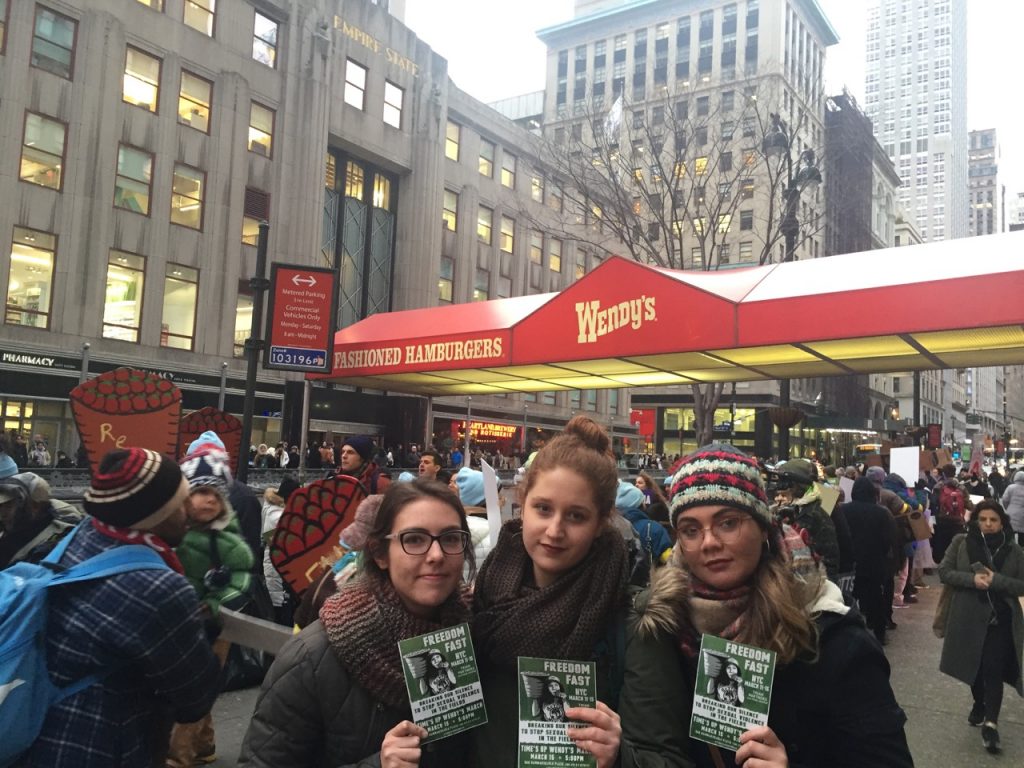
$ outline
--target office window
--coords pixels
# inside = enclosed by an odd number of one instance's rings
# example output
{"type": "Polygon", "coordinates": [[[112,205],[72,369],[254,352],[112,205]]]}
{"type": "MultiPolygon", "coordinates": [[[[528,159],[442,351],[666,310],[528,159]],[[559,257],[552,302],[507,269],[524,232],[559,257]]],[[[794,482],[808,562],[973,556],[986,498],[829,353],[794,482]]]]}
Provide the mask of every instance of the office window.
{"type": "Polygon", "coordinates": [[[145,215],[149,214],[152,180],[153,157],[151,153],[121,144],[118,151],[114,199],[114,206],[145,215]]]}
{"type": "Polygon", "coordinates": [[[20,167],[20,179],[25,181],[61,191],[63,178],[62,171],[66,141],[66,126],[62,123],[28,111],[25,118],[23,145],[20,167]]]}
{"type": "Polygon", "coordinates": [[[10,267],[5,316],[5,323],[44,329],[48,328],[52,301],[56,235],[15,226],[12,243],[10,267]]]}
{"type": "Polygon", "coordinates": [[[205,172],[177,163],[174,167],[172,189],[171,212],[171,222],[194,229],[201,230],[203,221],[203,201],[205,182],[205,172]]]}
{"type": "Polygon", "coordinates": [[[127,47],[123,81],[123,101],[143,108],[151,112],[157,112],[161,66],[161,60],[157,58],[132,47],[127,47]]]}
{"type": "Polygon", "coordinates": [[[752,241],[744,241],[739,244],[739,263],[747,263],[751,262],[753,258],[752,253],[752,241]]]}
{"type": "Polygon", "coordinates": [[[440,302],[445,303],[452,303],[454,268],[454,261],[449,257],[442,256],[440,263],[440,271],[438,283],[438,297],[440,302]]]}
{"type": "Polygon", "coordinates": [[[743,179],[741,182],[741,199],[752,199],[754,194],[754,183],[753,179],[743,179]]]}
{"type": "Polygon", "coordinates": [[[367,69],[351,59],[346,59],[344,102],[360,110],[364,109],[367,69]]]}
{"type": "Polygon", "coordinates": [[[608,410],[609,415],[618,415],[619,411],[619,391],[616,389],[610,389],[607,396],[608,410]]]}
{"type": "Polygon", "coordinates": [[[6,31],[8,20],[9,3],[8,0],[0,0],[0,54],[5,53],[6,39],[6,31]]]}
{"type": "Polygon", "coordinates": [[[162,12],[163,8],[164,0],[136,0],[140,3],[158,12],[162,12]]]}
{"type": "Polygon", "coordinates": [[[480,174],[488,178],[493,178],[493,167],[495,151],[495,144],[484,139],[481,140],[479,159],[478,165],[480,174]]]}
{"type": "Polygon", "coordinates": [[[186,25],[210,37],[214,35],[215,8],[216,0],[185,0],[183,20],[186,25]]]}
{"type": "Polygon", "coordinates": [[[459,158],[460,135],[461,129],[459,125],[449,120],[446,125],[445,154],[448,159],[458,162],[459,158]]]}
{"type": "Polygon", "coordinates": [[[578,279],[582,278],[585,274],[586,270],[586,252],[577,247],[575,261],[575,278],[578,279]]]}
{"type": "Polygon", "coordinates": [[[254,26],[252,52],[253,59],[272,68],[276,68],[277,39],[279,24],[256,11],[254,17],[254,26]]]}
{"type": "Polygon", "coordinates": [[[165,275],[160,342],[160,346],[189,350],[193,349],[199,276],[198,270],[179,264],[167,263],[165,275]]]}
{"type": "Polygon", "coordinates": [[[212,83],[186,70],[182,70],[180,82],[178,109],[178,122],[205,133],[209,133],[210,114],[212,95],[212,83]]]}
{"type": "Polygon", "coordinates": [[[459,195],[455,192],[446,189],[444,190],[443,209],[442,217],[445,228],[453,232],[457,231],[457,214],[459,195]]]}
{"type": "Polygon", "coordinates": [[[499,247],[501,251],[511,254],[514,250],[514,231],[515,223],[513,219],[503,214],[500,219],[500,236],[499,247]]]}
{"type": "Polygon", "coordinates": [[[269,215],[270,195],[263,191],[247,187],[245,191],[242,232],[241,240],[243,244],[254,246],[258,245],[259,229],[259,223],[264,220],[269,221],[269,215]]]}
{"type": "Polygon", "coordinates": [[[37,5],[34,26],[31,55],[31,65],[68,79],[72,78],[77,27],[77,21],[42,6],[37,5]]]}
{"type": "Polygon", "coordinates": [[[490,274],[488,270],[477,268],[475,271],[474,280],[473,301],[486,301],[489,297],[489,284],[490,274]]]}
{"type": "Polygon", "coordinates": [[[584,410],[595,411],[597,410],[597,391],[592,389],[587,389],[585,392],[584,410]]]}
{"type": "Polygon", "coordinates": [[[482,205],[478,207],[478,227],[477,225],[478,240],[488,245],[492,244],[493,210],[482,205]]]}
{"type": "Polygon", "coordinates": [[[272,146],[275,115],[275,111],[255,102],[251,102],[248,146],[248,150],[268,157],[272,157],[272,146]]]}
{"type": "Polygon", "coordinates": [[[732,216],[731,214],[720,214],[718,217],[718,221],[717,225],[719,233],[726,234],[729,230],[731,222],[732,216]]]}
{"type": "Polygon", "coordinates": [[[753,210],[744,210],[740,212],[740,230],[753,230],[753,210]]]}
{"type": "Polygon", "coordinates": [[[501,179],[501,184],[510,189],[515,189],[516,172],[517,160],[516,156],[506,151],[503,152],[501,179]]]}
{"type": "Polygon", "coordinates": [[[543,203],[544,199],[544,180],[542,176],[536,175],[531,176],[531,199],[536,202],[543,203]]]}
{"type": "Polygon", "coordinates": [[[561,260],[562,252],[562,241],[556,238],[549,238],[548,247],[548,263],[550,271],[560,273],[562,268],[561,260]]]}
{"type": "Polygon", "coordinates": [[[401,122],[404,94],[404,90],[400,87],[394,84],[389,81],[385,81],[384,96],[383,121],[387,124],[397,129],[401,129],[401,122]]]}
{"type": "Polygon", "coordinates": [[[254,297],[253,291],[248,279],[238,279],[235,320],[233,332],[233,358],[245,358],[245,340],[251,336],[251,328],[254,297]]]}
{"type": "Polygon", "coordinates": [[[108,263],[103,320],[102,337],[138,343],[141,322],[145,261],[144,257],[116,250],[111,250],[108,257],[108,263]]]}
{"type": "Polygon", "coordinates": [[[549,197],[548,204],[550,208],[558,212],[562,212],[563,208],[563,195],[561,187],[555,183],[551,183],[549,186],[549,197]]]}
{"type": "Polygon", "coordinates": [[[543,234],[536,230],[531,230],[530,237],[529,254],[529,258],[532,263],[539,264],[543,264],[543,234]]]}
{"type": "Polygon", "coordinates": [[[695,175],[700,176],[705,174],[707,169],[708,162],[708,158],[706,156],[702,156],[695,159],[695,165],[694,169],[695,175]]]}
{"type": "Polygon", "coordinates": [[[580,405],[581,393],[579,390],[572,390],[570,393],[570,405],[571,409],[578,410],[580,409],[580,405]]]}

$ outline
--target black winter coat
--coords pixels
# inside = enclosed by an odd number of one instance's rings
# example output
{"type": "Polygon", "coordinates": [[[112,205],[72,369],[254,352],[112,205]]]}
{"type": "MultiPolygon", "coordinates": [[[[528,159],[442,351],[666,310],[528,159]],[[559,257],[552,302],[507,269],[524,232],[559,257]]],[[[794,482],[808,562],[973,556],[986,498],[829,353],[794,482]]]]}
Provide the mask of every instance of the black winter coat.
{"type": "Polygon", "coordinates": [[[852,539],[857,578],[879,579],[888,574],[894,550],[897,544],[897,528],[896,521],[888,510],[880,505],[862,501],[853,501],[839,506],[846,519],[852,539]]]}
{"type": "MultiPolygon", "coordinates": [[[[380,745],[386,733],[401,721],[412,718],[408,707],[401,711],[387,706],[354,681],[331,648],[324,628],[319,619],[287,642],[265,677],[243,745],[238,765],[262,768],[380,768],[380,745]]],[[[420,768],[459,768],[465,765],[466,742],[462,734],[424,746],[420,768]]]]}
{"type": "MultiPolygon", "coordinates": [[[[768,724],[787,748],[789,768],[914,768],[904,732],[905,714],[897,703],[889,683],[890,668],[881,647],[855,612],[842,614],[824,611],[819,614],[819,658],[815,663],[797,662],[776,669],[768,724]]],[[[683,572],[672,566],[662,569],[650,591],[637,599],[633,625],[627,639],[625,679],[619,709],[623,731],[622,768],[711,768],[714,764],[705,744],[688,738],[695,678],[695,664],[680,651],[678,628],[689,593],[688,579],[683,572]]],[[[725,765],[734,765],[733,754],[722,752],[725,765]]],[[[839,600],[838,589],[831,585],[825,588],[833,591],[832,604],[839,600]]]]}

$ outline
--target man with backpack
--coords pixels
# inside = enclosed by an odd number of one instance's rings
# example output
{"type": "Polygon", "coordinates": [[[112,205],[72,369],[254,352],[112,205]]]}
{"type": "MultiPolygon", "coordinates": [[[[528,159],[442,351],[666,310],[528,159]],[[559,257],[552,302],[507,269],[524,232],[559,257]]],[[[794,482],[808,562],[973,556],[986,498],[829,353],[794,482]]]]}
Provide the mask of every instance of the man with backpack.
{"type": "Polygon", "coordinates": [[[932,494],[935,525],[932,541],[932,554],[935,562],[941,562],[948,547],[954,536],[966,530],[966,496],[956,479],[956,470],[954,465],[948,464],[941,468],[943,478],[935,487],[932,494]]]}
{"type": "Polygon", "coordinates": [[[185,537],[188,485],[175,462],[147,449],[114,450],[103,458],[85,495],[84,508],[91,517],[61,541],[48,558],[49,567],[20,564],[0,573],[0,754],[0,763],[37,768],[163,765],[171,721],[196,721],[210,710],[217,694],[219,665],[207,639],[194,590],[186,580],[173,549],[185,537]],[[46,650],[20,653],[19,667],[9,666],[14,639],[26,640],[18,630],[37,615],[46,650]],[[48,574],[54,585],[43,590],[26,588],[39,574],[48,574]],[[17,592],[31,595],[31,605],[18,604],[17,592]],[[32,662],[43,675],[25,674],[32,662]]]}

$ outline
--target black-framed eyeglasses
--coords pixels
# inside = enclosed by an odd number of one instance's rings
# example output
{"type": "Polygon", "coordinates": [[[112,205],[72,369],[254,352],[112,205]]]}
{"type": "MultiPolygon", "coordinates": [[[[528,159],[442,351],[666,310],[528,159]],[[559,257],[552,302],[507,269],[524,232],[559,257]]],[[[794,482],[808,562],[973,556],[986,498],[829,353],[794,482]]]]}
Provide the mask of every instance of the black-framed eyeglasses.
{"type": "Polygon", "coordinates": [[[677,539],[684,550],[689,551],[695,551],[701,548],[705,539],[706,532],[710,531],[720,543],[730,545],[737,541],[744,522],[753,519],[748,515],[728,515],[715,520],[710,526],[704,527],[692,521],[684,521],[677,526],[677,539]]]}
{"type": "Polygon", "coordinates": [[[470,535],[465,531],[457,529],[443,532],[435,536],[423,530],[409,530],[385,536],[384,538],[390,540],[397,539],[405,553],[411,555],[424,555],[429,551],[435,541],[439,544],[444,554],[455,555],[464,553],[470,541],[470,535]]]}

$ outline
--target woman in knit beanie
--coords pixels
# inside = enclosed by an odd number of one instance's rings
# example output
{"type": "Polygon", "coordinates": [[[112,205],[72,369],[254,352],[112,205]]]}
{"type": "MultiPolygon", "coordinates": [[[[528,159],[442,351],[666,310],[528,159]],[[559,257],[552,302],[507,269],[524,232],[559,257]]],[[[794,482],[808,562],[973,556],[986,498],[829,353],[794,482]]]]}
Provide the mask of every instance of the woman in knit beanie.
{"type": "Polygon", "coordinates": [[[671,567],[660,570],[650,589],[636,600],[632,636],[627,640],[625,680],[620,709],[623,727],[622,767],[650,765],[709,768],[713,766],[754,764],[764,768],[782,768],[790,764],[817,766],[912,768],[913,764],[904,733],[905,716],[895,699],[889,681],[889,667],[880,645],[857,614],[845,606],[838,588],[826,579],[798,533],[772,521],[758,463],[730,444],[714,443],[682,459],[673,480],[670,515],[678,536],[671,567]],[[702,633],[772,650],[777,656],[768,725],[737,733],[741,746],[735,754],[687,737],[685,723],[689,723],[702,633]]]}
{"type": "Polygon", "coordinates": [[[607,432],[593,420],[577,415],[566,426],[564,432],[538,451],[518,487],[523,517],[506,522],[474,585],[474,639],[488,711],[488,723],[473,730],[474,766],[516,767],[519,679],[516,660],[519,656],[597,662],[597,707],[566,710],[568,718],[588,725],[567,731],[580,749],[596,757],[598,768],[615,764],[621,730],[615,709],[614,660],[606,642],[618,620],[625,621],[624,600],[629,571],[626,545],[621,535],[610,525],[618,486],[617,471],[607,432]]]}
{"type": "Polygon", "coordinates": [[[465,765],[465,742],[459,735],[420,746],[428,731],[413,723],[398,641],[460,624],[469,619],[462,581],[464,562],[474,563],[465,513],[457,497],[441,482],[420,480],[389,487],[366,538],[363,573],[326,601],[317,619],[285,644],[265,678],[242,749],[239,766],[314,768],[330,765],[417,765],[423,768],[465,765]]]}

